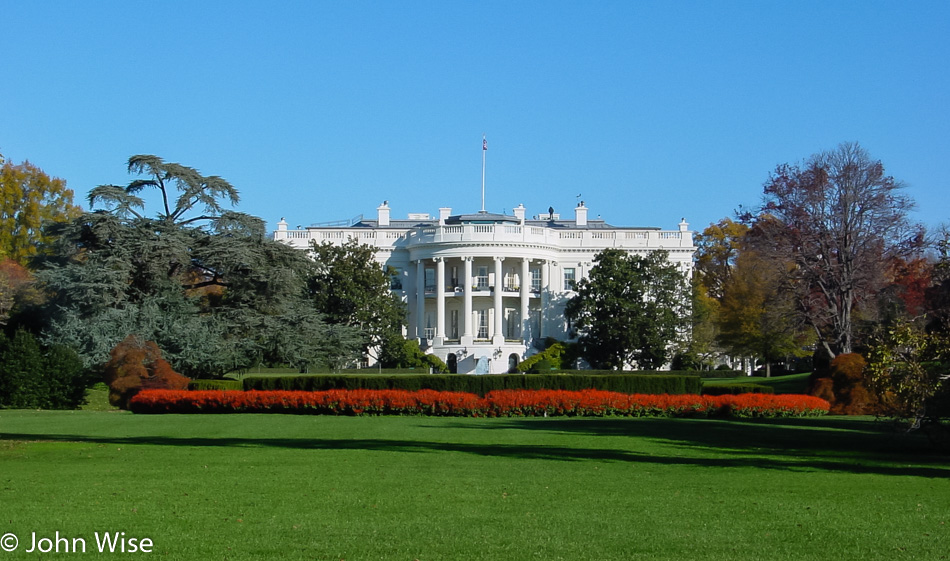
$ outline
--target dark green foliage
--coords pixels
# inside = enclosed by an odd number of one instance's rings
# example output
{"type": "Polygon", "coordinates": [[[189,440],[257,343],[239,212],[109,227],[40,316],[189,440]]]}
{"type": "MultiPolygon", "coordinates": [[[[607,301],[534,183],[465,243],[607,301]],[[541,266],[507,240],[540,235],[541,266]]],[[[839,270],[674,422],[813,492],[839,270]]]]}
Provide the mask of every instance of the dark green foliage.
{"type": "Polygon", "coordinates": [[[36,315],[43,318],[45,339],[77,349],[87,367],[107,362],[110,350],[130,333],[157,343],[176,370],[190,377],[218,377],[231,370],[269,362],[289,364],[304,371],[316,363],[338,368],[355,361],[363,341],[357,329],[341,326],[328,327],[310,301],[308,281],[315,267],[304,253],[267,238],[263,222],[258,218],[222,209],[224,203],[237,203],[237,191],[221,177],[200,175],[195,169],[165,162],[153,156],[135,156],[129,159],[129,172],[148,176],[131,182],[127,187],[101,186],[90,192],[90,204],[103,204],[110,210],[97,210],[56,226],[48,257],[39,262],[37,278],[51,299],[36,315]],[[140,212],[145,202],[137,195],[146,187],[160,190],[164,206],[153,219],[140,212]]]}
{"type": "Polygon", "coordinates": [[[356,327],[365,337],[365,345],[369,346],[378,342],[394,332],[401,332],[401,327],[405,320],[405,305],[390,290],[392,271],[381,266],[376,260],[374,247],[351,240],[341,245],[334,245],[328,242],[321,244],[312,242],[310,251],[315,264],[308,280],[308,291],[314,307],[329,323],[356,327]]]}
{"type": "Polygon", "coordinates": [[[696,372],[694,373],[704,378],[733,378],[743,376],[742,372],[729,369],[727,365],[725,368],[713,370],[707,370],[696,372]]]}
{"type": "Polygon", "coordinates": [[[32,334],[24,330],[18,330],[10,340],[0,334],[0,407],[15,408],[72,409],[79,407],[84,401],[86,388],[93,382],[75,352],[63,346],[42,347],[32,334]]]}
{"type": "Polygon", "coordinates": [[[520,372],[543,373],[547,373],[551,370],[559,370],[572,368],[580,354],[580,349],[579,345],[572,343],[567,343],[549,339],[545,350],[526,359],[520,363],[517,368],[520,372]]]}
{"type": "Polygon", "coordinates": [[[465,392],[483,395],[493,390],[514,389],[544,389],[567,390],[597,389],[630,394],[699,394],[702,388],[701,379],[697,376],[669,375],[613,374],[546,374],[457,375],[353,376],[339,375],[248,377],[243,380],[244,390],[272,390],[321,391],[333,389],[401,389],[410,391],[424,389],[465,392]]]}
{"type": "Polygon", "coordinates": [[[655,251],[645,256],[631,255],[622,250],[606,249],[594,257],[595,264],[588,277],[577,283],[577,295],[568,302],[566,314],[578,331],[583,357],[595,368],[620,369],[629,364],[636,364],[645,369],[658,369],[668,362],[672,344],[685,327],[685,320],[689,315],[690,290],[683,273],[677,266],[669,262],[667,251],[655,251]]]}
{"type": "Polygon", "coordinates": [[[424,353],[421,349],[417,340],[413,339],[407,339],[400,333],[394,330],[386,333],[383,337],[380,344],[378,359],[384,369],[389,368],[416,368],[424,366],[424,353]]]}
{"type": "Polygon", "coordinates": [[[711,386],[704,386],[702,390],[702,395],[735,395],[749,393],[774,394],[775,390],[773,387],[759,384],[744,383],[742,384],[726,384],[711,386]]]}
{"type": "Polygon", "coordinates": [[[243,386],[242,382],[235,380],[191,380],[188,385],[188,390],[242,390],[243,386]]]}
{"type": "Polygon", "coordinates": [[[379,360],[384,369],[401,368],[414,368],[427,371],[431,368],[433,373],[448,373],[448,367],[440,358],[432,354],[424,353],[415,339],[407,339],[400,334],[390,330],[383,336],[379,351],[379,360]]]}
{"type": "Polygon", "coordinates": [[[672,370],[688,370],[699,371],[704,367],[701,358],[695,353],[688,350],[674,355],[671,365],[672,370]]]}

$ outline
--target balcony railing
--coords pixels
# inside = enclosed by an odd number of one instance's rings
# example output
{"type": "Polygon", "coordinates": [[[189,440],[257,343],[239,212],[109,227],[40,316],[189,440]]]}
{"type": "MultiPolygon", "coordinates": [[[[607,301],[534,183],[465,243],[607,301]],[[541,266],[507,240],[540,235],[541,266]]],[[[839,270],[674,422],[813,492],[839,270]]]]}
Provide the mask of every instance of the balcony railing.
{"type": "Polygon", "coordinates": [[[568,248],[604,248],[611,247],[626,248],[693,247],[692,233],[675,230],[671,231],[622,229],[608,230],[579,230],[505,224],[465,224],[446,226],[429,226],[406,231],[339,228],[332,229],[279,230],[274,233],[275,240],[284,240],[296,247],[306,247],[310,241],[338,243],[353,240],[378,248],[391,247],[402,247],[435,243],[458,242],[520,242],[568,248]]]}

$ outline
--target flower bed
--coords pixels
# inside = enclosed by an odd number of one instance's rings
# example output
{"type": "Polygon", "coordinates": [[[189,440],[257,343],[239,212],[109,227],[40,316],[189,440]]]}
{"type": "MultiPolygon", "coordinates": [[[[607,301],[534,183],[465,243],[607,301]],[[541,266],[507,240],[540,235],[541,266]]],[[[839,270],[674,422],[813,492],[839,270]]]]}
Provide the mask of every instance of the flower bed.
{"type": "Polygon", "coordinates": [[[686,416],[779,417],[823,415],[828,412],[829,402],[811,396],[752,394],[715,396],[626,394],[597,390],[568,391],[558,390],[501,390],[491,392],[482,398],[474,394],[458,392],[386,390],[334,390],[314,392],[288,391],[213,391],[144,390],[130,401],[130,409],[137,413],[274,413],[352,415],[413,415],[493,417],[502,416],[686,416]]]}

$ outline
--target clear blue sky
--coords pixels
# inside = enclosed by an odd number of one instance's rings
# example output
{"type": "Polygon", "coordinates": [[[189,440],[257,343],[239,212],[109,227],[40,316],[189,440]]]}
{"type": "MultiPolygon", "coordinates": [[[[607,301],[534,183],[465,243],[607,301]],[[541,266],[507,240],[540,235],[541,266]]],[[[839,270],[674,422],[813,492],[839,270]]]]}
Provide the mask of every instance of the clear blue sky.
{"type": "Polygon", "coordinates": [[[616,225],[673,228],[682,216],[697,230],[761,199],[762,184],[778,163],[795,162],[845,141],[858,141],[896,177],[904,181],[920,207],[913,217],[932,226],[950,219],[950,2],[680,2],[459,2],[75,2],[0,0],[2,75],[0,86],[0,152],[15,163],[27,159],[68,183],[80,201],[97,184],[126,184],[125,160],[132,154],[154,154],[230,180],[242,194],[239,210],[262,217],[272,229],[282,216],[293,226],[368,214],[387,198],[396,218],[449,206],[456,212],[473,212],[480,207],[482,134],[488,136],[486,208],[506,213],[522,202],[533,216],[552,207],[570,217],[579,193],[591,211],[616,225]]]}

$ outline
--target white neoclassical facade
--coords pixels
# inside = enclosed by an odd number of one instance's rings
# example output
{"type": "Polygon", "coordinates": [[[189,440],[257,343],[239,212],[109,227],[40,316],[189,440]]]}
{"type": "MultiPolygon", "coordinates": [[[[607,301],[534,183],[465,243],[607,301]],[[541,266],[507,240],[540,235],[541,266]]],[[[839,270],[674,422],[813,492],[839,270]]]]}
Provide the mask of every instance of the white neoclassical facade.
{"type": "Polygon", "coordinates": [[[425,214],[409,214],[407,219],[392,219],[387,201],[377,208],[376,220],[361,217],[347,222],[313,226],[291,230],[282,218],[274,235],[275,239],[301,249],[309,248],[311,242],[341,244],[351,239],[375,248],[377,261],[396,270],[391,287],[408,305],[407,337],[416,337],[424,350],[443,359],[454,373],[503,373],[537,351],[538,343],[548,336],[565,341],[570,333],[564,314],[565,303],[574,295],[574,283],[589,274],[595,254],[607,248],[618,248],[639,255],[662,249],[668,251],[670,260],[691,275],[695,246],[685,218],[674,231],[645,227],[616,227],[590,217],[583,201],[575,208],[573,219],[563,219],[552,211],[529,220],[522,204],[511,215],[486,213],[452,215],[451,208],[440,208],[438,218],[425,214]]]}

